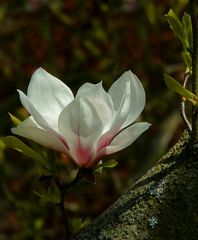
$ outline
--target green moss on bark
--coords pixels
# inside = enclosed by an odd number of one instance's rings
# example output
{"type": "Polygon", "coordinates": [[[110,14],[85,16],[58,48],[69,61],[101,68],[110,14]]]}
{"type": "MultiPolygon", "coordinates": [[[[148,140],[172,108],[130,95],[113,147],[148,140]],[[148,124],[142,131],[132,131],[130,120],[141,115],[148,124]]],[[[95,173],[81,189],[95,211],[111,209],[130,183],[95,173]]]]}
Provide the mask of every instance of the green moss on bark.
{"type": "Polygon", "coordinates": [[[185,132],[181,140],[138,181],[135,185],[131,187],[108,209],[89,226],[80,233],[76,238],[76,240],[122,240],[168,240],[198,239],[198,191],[198,161],[196,145],[192,146],[188,143],[189,135],[185,132]]]}

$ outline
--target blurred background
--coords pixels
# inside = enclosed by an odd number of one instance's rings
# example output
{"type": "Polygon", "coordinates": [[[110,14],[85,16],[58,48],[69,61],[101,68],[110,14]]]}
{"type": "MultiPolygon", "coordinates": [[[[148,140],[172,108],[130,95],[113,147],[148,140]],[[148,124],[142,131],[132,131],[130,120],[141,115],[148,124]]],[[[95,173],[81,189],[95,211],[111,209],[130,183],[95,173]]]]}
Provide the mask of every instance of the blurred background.
{"type": "MultiPolygon", "coordinates": [[[[146,106],[139,120],[152,123],[152,127],[146,132],[130,147],[105,159],[116,159],[120,162],[115,169],[105,169],[102,174],[96,174],[96,184],[83,183],[75,187],[66,200],[65,205],[73,225],[77,224],[79,216],[83,221],[89,222],[101,213],[116,200],[127,187],[135,181],[176,142],[185,127],[180,116],[180,98],[166,87],[163,80],[163,73],[166,72],[182,82],[185,68],[182,62],[181,53],[182,46],[169,28],[164,15],[172,8],[180,16],[186,8],[187,0],[158,0],[154,1],[146,0],[103,0],[99,1],[89,0],[17,0],[1,0],[0,6],[0,136],[11,135],[10,130],[12,123],[9,117],[8,111],[20,118],[24,119],[27,115],[20,103],[16,89],[22,89],[25,93],[32,74],[39,66],[43,68],[66,83],[75,92],[85,82],[97,83],[102,80],[104,88],[108,90],[112,83],[125,71],[130,69],[138,76],[145,88],[147,99],[146,106]]],[[[63,239],[63,225],[59,211],[55,206],[43,203],[33,191],[39,191],[41,183],[33,169],[34,164],[32,160],[11,149],[8,149],[0,142],[0,240],[8,239],[15,240],[32,239],[36,240],[49,239],[63,239]]],[[[59,165],[73,169],[66,157],[59,155],[59,165]]]]}

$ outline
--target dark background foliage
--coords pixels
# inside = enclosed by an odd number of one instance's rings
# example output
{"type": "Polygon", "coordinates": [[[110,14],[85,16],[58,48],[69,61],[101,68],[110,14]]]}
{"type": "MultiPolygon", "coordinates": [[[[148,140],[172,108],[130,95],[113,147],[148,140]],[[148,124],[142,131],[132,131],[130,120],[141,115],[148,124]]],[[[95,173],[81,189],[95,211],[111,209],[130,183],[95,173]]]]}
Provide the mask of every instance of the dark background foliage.
{"type": "MultiPolygon", "coordinates": [[[[116,169],[104,170],[103,174],[98,174],[94,185],[84,183],[75,187],[66,200],[65,204],[74,226],[79,217],[88,222],[102,212],[116,200],[122,192],[155,162],[177,139],[184,127],[179,114],[179,97],[166,88],[163,79],[164,72],[174,75],[178,80],[182,81],[185,69],[181,57],[181,45],[170,30],[164,16],[171,7],[179,14],[185,9],[187,1],[183,0],[156,1],[116,0],[103,1],[81,0],[53,1],[43,0],[22,0],[18,1],[9,0],[0,2],[0,117],[0,136],[10,135],[10,128],[12,124],[8,115],[8,111],[21,118],[28,116],[19,101],[16,89],[26,91],[32,72],[40,66],[63,81],[75,92],[83,83],[88,82],[96,83],[102,80],[104,86],[107,90],[120,74],[126,70],[130,69],[138,76],[145,88],[147,99],[147,103],[140,119],[152,123],[150,130],[145,133],[130,147],[106,159],[114,158],[120,161],[116,169]]],[[[37,239],[35,240],[62,238],[62,222],[59,211],[55,206],[48,204],[44,205],[33,191],[38,191],[41,185],[33,169],[33,161],[13,150],[7,149],[0,142],[0,240],[7,239],[37,239]]],[[[70,164],[66,156],[59,156],[60,166],[66,164],[70,170],[70,164]]]]}

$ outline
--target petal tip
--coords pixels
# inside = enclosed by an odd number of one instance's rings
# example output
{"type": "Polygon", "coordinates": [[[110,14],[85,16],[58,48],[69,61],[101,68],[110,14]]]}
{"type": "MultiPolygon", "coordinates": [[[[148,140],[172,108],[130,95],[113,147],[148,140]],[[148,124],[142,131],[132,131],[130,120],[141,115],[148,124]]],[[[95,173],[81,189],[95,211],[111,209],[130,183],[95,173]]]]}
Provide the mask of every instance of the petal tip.
{"type": "Polygon", "coordinates": [[[10,129],[11,133],[16,134],[16,131],[17,127],[14,127],[10,129]]]}
{"type": "Polygon", "coordinates": [[[40,67],[36,69],[33,74],[40,71],[44,71],[45,73],[45,70],[41,67],[40,67]]]}
{"type": "Polygon", "coordinates": [[[33,73],[31,79],[32,81],[37,79],[38,76],[39,78],[43,75],[49,74],[46,70],[41,67],[37,68],[33,73]]]}
{"type": "Polygon", "coordinates": [[[142,129],[145,129],[142,131],[145,131],[151,127],[153,125],[151,123],[145,122],[140,122],[136,124],[141,125],[142,125],[142,129]]]}
{"type": "Polygon", "coordinates": [[[152,124],[151,123],[147,123],[148,128],[152,126],[152,124]]]}

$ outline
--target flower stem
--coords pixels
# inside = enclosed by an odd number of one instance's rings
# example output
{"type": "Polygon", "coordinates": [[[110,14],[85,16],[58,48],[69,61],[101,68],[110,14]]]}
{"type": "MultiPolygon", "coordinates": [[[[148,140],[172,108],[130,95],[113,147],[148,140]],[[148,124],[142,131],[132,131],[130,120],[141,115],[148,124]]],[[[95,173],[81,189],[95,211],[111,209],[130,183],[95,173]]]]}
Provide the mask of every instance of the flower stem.
{"type": "MultiPolygon", "coordinates": [[[[192,23],[193,41],[192,62],[192,91],[198,98],[198,22],[196,10],[197,8],[197,0],[191,0],[189,4],[190,8],[190,12],[192,23]]],[[[192,141],[194,142],[198,142],[198,106],[193,106],[192,113],[192,141]]]]}
{"type": "Polygon", "coordinates": [[[83,179],[90,175],[90,171],[93,175],[92,171],[85,169],[79,169],[75,177],[71,182],[67,183],[62,183],[59,177],[58,170],[57,166],[55,162],[56,156],[56,152],[51,150],[49,150],[48,153],[48,160],[50,164],[52,173],[52,177],[55,184],[59,191],[60,195],[60,202],[56,205],[59,207],[62,218],[62,220],[64,224],[64,231],[65,235],[64,239],[67,240],[72,240],[73,238],[72,233],[70,230],[69,222],[67,213],[64,206],[64,202],[65,198],[68,194],[71,189],[83,179]]]}
{"type": "Polygon", "coordinates": [[[56,178],[55,181],[56,185],[58,188],[60,192],[60,203],[58,205],[59,208],[61,213],[64,224],[64,228],[65,238],[63,239],[67,240],[71,240],[72,235],[69,227],[68,219],[64,206],[65,192],[64,192],[61,184],[58,178],[56,178]]]}
{"type": "Polygon", "coordinates": [[[60,192],[60,203],[58,205],[59,208],[61,213],[64,224],[65,238],[63,239],[67,240],[71,240],[73,239],[72,235],[72,231],[71,233],[69,225],[68,217],[65,210],[64,203],[65,198],[68,193],[71,189],[75,185],[80,181],[82,177],[81,176],[78,171],[76,176],[73,181],[72,181],[68,184],[62,184],[57,176],[56,178],[55,176],[55,183],[58,188],[60,192]]]}

